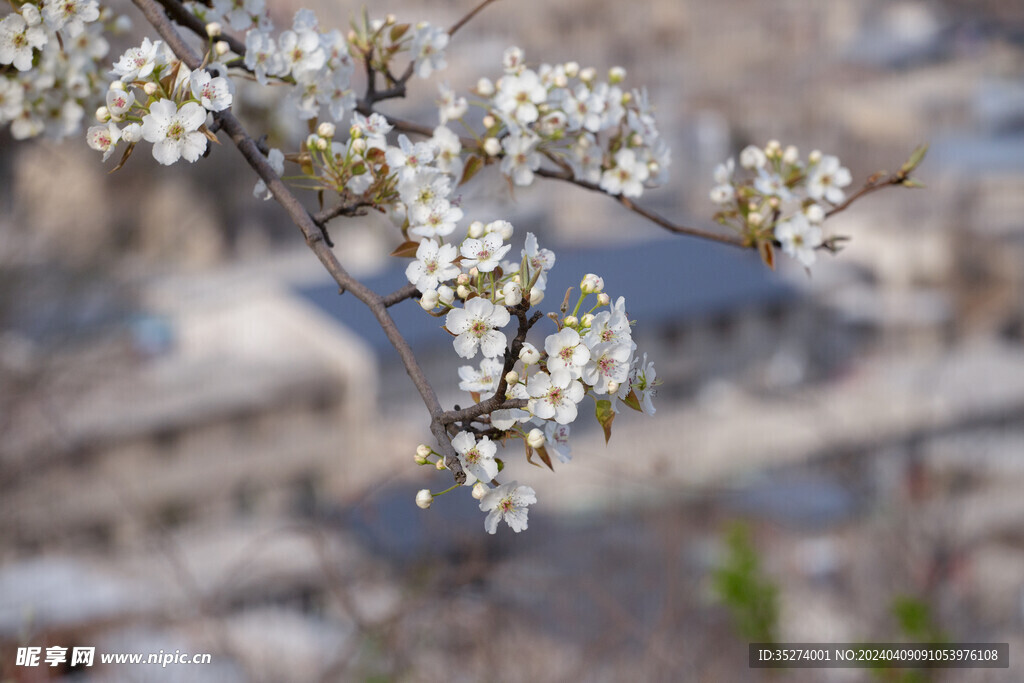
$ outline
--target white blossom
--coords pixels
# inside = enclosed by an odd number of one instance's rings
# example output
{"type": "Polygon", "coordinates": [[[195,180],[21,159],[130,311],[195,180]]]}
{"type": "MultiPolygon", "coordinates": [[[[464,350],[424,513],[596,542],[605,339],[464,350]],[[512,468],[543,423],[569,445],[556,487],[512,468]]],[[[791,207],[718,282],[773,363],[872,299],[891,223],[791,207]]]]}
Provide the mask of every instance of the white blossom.
{"type": "Polygon", "coordinates": [[[569,424],[577,418],[577,405],[585,393],[582,383],[572,377],[571,373],[565,370],[557,370],[549,374],[542,371],[529,378],[527,385],[527,392],[531,398],[530,409],[535,416],[544,419],[553,419],[560,424],[569,424]]]}
{"type": "Polygon", "coordinates": [[[541,165],[541,155],[535,150],[540,139],[537,135],[529,131],[522,131],[506,136],[502,141],[502,147],[506,154],[501,163],[501,172],[510,177],[517,186],[527,186],[533,182],[534,173],[541,165]]]}
{"type": "Polygon", "coordinates": [[[591,353],[589,349],[582,341],[578,332],[574,329],[567,327],[556,333],[549,335],[545,340],[545,350],[548,354],[547,367],[550,372],[562,370],[568,371],[573,378],[580,378],[583,366],[587,364],[591,357],[591,353]]]}
{"type": "Polygon", "coordinates": [[[825,155],[809,174],[807,190],[810,197],[817,200],[824,199],[833,204],[840,204],[845,198],[845,194],[841,188],[848,186],[853,181],[848,169],[840,166],[840,162],[837,157],[830,155],[825,155]]]}
{"type": "Polygon", "coordinates": [[[466,485],[472,485],[477,480],[488,482],[498,475],[498,466],[495,459],[496,451],[496,445],[486,436],[481,437],[479,443],[471,432],[461,432],[452,439],[452,444],[467,475],[466,485]]]}
{"type": "Polygon", "coordinates": [[[463,391],[472,392],[483,394],[492,392],[497,389],[503,368],[503,361],[499,358],[483,358],[478,369],[471,366],[462,366],[457,370],[460,378],[459,389],[463,391]]]}
{"type": "Polygon", "coordinates": [[[492,232],[486,235],[481,239],[466,239],[461,246],[461,253],[463,257],[462,265],[466,268],[476,267],[481,272],[492,272],[499,264],[501,259],[510,249],[511,245],[503,245],[501,234],[492,232]]]}
{"type": "Polygon", "coordinates": [[[104,152],[103,161],[105,161],[112,155],[121,136],[121,132],[113,122],[109,122],[105,125],[92,126],[88,129],[86,137],[88,146],[94,150],[104,152]]]}
{"type": "Polygon", "coordinates": [[[412,43],[412,53],[414,60],[414,71],[417,77],[424,79],[428,78],[433,72],[443,70],[446,66],[444,50],[449,41],[448,32],[441,28],[424,23],[417,26],[412,43]]]}
{"type": "Polygon", "coordinates": [[[496,533],[499,521],[504,520],[514,532],[518,533],[526,529],[528,525],[528,511],[527,506],[537,502],[535,491],[530,486],[520,485],[515,480],[491,490],[483,497],[480,503],[480,510],[488,512],[485,522],[485,528],[488,533],[492,534],[496,533]]]}
{"type": "Polygon", "coordinates": [[[615,167],[605,171],[602,175],[600,183],[600,188],[613,195],[622,195],[626,197],[639,197],[643,191],[643,183],[649,176],[648,166],[637,158],[635,152],[631,149],[622,149],[615,154],[615,167]]]}
{"type": "Polygon", "coordinates": [[[190,77],[190,88],[194,98],[199,100],[203,107],[212,112],[218,112],[227,109],[232,103],[231,85],[228,79],[221,76],[214,77],[206,70],[193,71],[190,77]]]}
{"type": "Polygon", "coordinates": [[[27,71],[32,68],[33,56],[33,50],[43,47],[47,42],[47,36],[39,26],[30,26],[21,14],[8,14],[0,23],[0,64],[12,64],[18,71],[27,71]]]}
{"type": "Polygon", "coordinates": [[[436,289],[440,283],[456,277],[460,271],[458,266],[452,263],[458,254],[455,246],[450,244],[439,245],[432,238],[421,241],[416,253],[416,260],[410,263],[406,270],[406,275],[409,282],[415,285],[420,292],[425,292],[436,289]]]}
{"type": "MultiPolygon", "coordinates": [[[[284,171],[284,153],[279,149],[275,148],[271,148],[267,156],[268,162],[278,176],[282,175],[284,171]]],[[[272,194],[267,187],[264,180],[261,177],[257,182],[254,188],[253,193],[256,198],[261,198],[268,201],[272,196],[272,194]]]]}
{"type": "Polygon", "coordinates": [[[784,252],[788,255],[798,260],[806,267],[812,266],[816,259],[816,248],[822,244],[822,232],[820,227],[811,224],[803,214],[797,214],[788,219],[780,222],[775,227],[774,234],[781,244],[784,252]]]}
{"type": "Polygon", "coordinates": [[[174,101],[163,99],[150,105],[150,113],[143,117],[142,126],[142,135],[145,140],[154,144],[153,156],[161,164],[170,165],[182,158],[194,163],[206,150],[207,140],[204,134],[198,130],[206,121],[206,111],[196,102],[186,102],[179,109],[174,101]]]}
{"type": "Polygon", "coordinates": [[[485,299],[478,297],[468,300],[463,308],[454,308],[447,314],[445,327],[454,334],[458,335],[452,344],[460,358],[473,358],[479,348],[485,357],[496,357],[504,352],[507,341],[505,334],[497,330],[508,324],[511,316],[503,306],[497,306],[485,299]]]}

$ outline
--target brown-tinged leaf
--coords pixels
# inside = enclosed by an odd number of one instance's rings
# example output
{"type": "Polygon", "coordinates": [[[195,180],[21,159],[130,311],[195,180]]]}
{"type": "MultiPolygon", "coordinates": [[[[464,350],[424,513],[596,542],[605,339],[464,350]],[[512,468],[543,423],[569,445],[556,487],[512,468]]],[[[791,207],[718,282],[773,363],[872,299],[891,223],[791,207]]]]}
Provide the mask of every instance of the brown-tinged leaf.
{"type": "Polygon", "coordinates": [[[574,288],[570,286],[567,290],[562,303],[560,309],[563,315],[567,313],[569,305],[571,294],[574,288]]]}
{"type": "Polygon", "coordinates": [[[458,184],[462,185],[469,181],[483,166],[483,160],[477,155],[470,155],[466,159],[462,176],[458,184]]]}
{"type": "Polygon", "coordinates": [[[540,465],[532,460],[533,450],[524,439],[523,443],[525,450],[526,457],[526,461],[530,464],[535,466],[540,467],[540,465]]]}
{"type": "MultiPolygon", "coordinates": [[[[382,163],[385,157],[385,151],[375,147],[369,148],[364,152],[364,158],[372,164],[376,165],[382,163]]],[[[389,169],[382,169],[382,174],[387,175],[389,169]]]]}
{"type": "Polygon", "coordinates": [[[757,244],[759,254],[762,260],[770,269],[774,270],[775,264],[775,257],[773,244],[769,240],[765,239],[759,241],[757,244]]]}
{"type": "Polygon", "coordinates": [[[537,448],[536,451],[538,455],[545,465],[552,471],[554,471],[551,459],[547,452],[545,447],[543,446],[537,448]]]}
{"type": "Polygon", "coordinates": [[[390,254],[390,256],[402,258],[415,258],[417,249],[418,249],[420,243],[412,241],[405,241],[393,250],[390,254]]]}
{"type": "Polygon", "coordinates": [[[136,143],[130,143],[125,150],[119,162],[109,173],[113,173],[121,169],[125,164],[131,155],[134,149],[136,143]]]}
{"type": "Polygon", "coordinates": [[[216,135],[209,131],[204,123],[199,129],[208,140],[216,144],[220,144],[219,140],[216,135]]]}
{"type": "Polygon", "coordinates": [[[471,393],[471,397],[474,403],[480,403],[481,399],[480,393],[478,392],[469,392],[471,393]]]}
{"type": "Polygon", "coordinates": [[[595,411],[597,420],[601,425],[605,435],[606,445],[610,439],[612,423],[616,414],[612,409],[612,405],[610,400],[600,400],[596,402],[596,407],[595,411]]]}
{"type": "Polygon", "coordinates": [[[323,211],[324,207],[324,192],[322,189],[317,191],[317,196],[319,211],[323,211]]]}
{"type": "Polygon", "coordinates": [[[623,401],[623,403],[634,410],[638,412],[643,412],[638,399],[635,393],[632,389],[623,401]]]}

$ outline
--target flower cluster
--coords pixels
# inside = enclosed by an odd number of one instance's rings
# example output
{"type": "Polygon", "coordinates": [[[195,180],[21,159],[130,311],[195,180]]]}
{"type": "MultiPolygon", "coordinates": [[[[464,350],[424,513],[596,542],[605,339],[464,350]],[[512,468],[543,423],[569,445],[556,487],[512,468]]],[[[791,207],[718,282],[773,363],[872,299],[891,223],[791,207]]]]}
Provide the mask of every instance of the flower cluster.
{"type": "MultiPolygon", "coordinates": [[[[578,63],[543,64],[536,70],[527,67],[521,49],[512,46],[503,54],[504,75],[495,82],[482,78],[476,83],[475,94],[487,98],[483,150],[488,155],[502,157],[501,171],[519,186],[530,185],[545,156],[563,168],[570,169],[575,180],[595,185],[611,195],[639,197],[645,188],[658,186],[667,180],[670,152],[660,135],[645,90],[624,90],[621,85],[626,72],[618,66],[610,70],[607,81],[599,80],[593,68],[580,68],[578,63]]],[[[461,116],[460,100],[445,96],[442,90],[441,121],[461,116]]]]}
{"type": "Polygon", "coordinates": [[[723,208],[714,216],[720,223],[732,226],[752,244],[779,244],[785,253],[809,268],[816,259],[816,250],[826,244],[821,227],[830,209],[842,203],[846,197],[844,190],[852,181],[850,171],[842,166],[837,157],[812,151],[805,162],[801,160],[797,148],[791,145],[783,149],[779,142],[771,141],[763,148],[750,145],[739,154],[739,166],[747,173],[744,179],[736,179],[736,164],[732,158],[716,168],[714,176],[716,184],[710,192],[711,201],[723,208]]]}
{"type": "MultiPolygon", "coordinates": [[[[599,275],[587,274],[581,282],[575,308],[547,316],[558,326],[538,347],[526,340],[529,330],[542,317],[527,318],[528,311],[544,299],[547,275],[555,263],[555,253],[540,247],[535,236],[530,232],[516,261],[507,260],[514,228],[508,221],[473,222],[459,245],[430,237],[420,241],[405,274],[421,293],[419,305],[431,314],[445,319],[445,327],[452,336],[456,355],[478,363],[459,367],[460,387],[479,404],[482,395],[504,398],[496,408],[463,422],[452,443],[475,497],[481,500],[481,510],[490,512],[484,526],[492,534],[502,518],[517,532],[527,527],[527,505],[536,501],[533,489],[513,483],[491,487],[504,464],[497,456],[497,443],[521,439],[529,461],[534,453],[551,468],[551,450],[562,463],[570,461],[569,437],[571,424],[578,418],[581,403],[588,394],[595,401],[597,418],[608,433],[618,403],[652,415],[657,381],[653,364],[638,358],[622,296],[613,304],[599,275]],[[515,315],[519,322],[518,331],[511,340],[506,330],[515,315]]],[[[425,446],[417,454],[417,462],[444,466],[441,457],[425,446]]],[[[419,502],[428,506],[432,496],[428,490],[419,502]]]]}
{"type": "Polygon", "coordinates": [[[152,154],[159,163],[169,166],[182,158],[193,163],[206,152],[208,140],[214,137],[206,128],[208,115],[231,107],[234,86],[225,75],[226,67],[214,61],[202,69],[191,71],[160,41],[152,42],[146,37],[140,46],[130,48],[114,63],[111,74],[119,78],[109,84],[106,94],[106,104],[97,110],[96,117],[100,124],[89,128],[86,137],[90,148],[103,153],[104,161],[113,154],[121,141],[127,143],[126,157],[141,139],[153,144],[152,154]]]}
{"type": "Polygon", "coordinates": [[[101,34],[105,29],[112,32],[127,29],[127,18],[114,16],[109,10],[101,10],[96,0],[46,0],[39,2],[15,3],[19,10],[0,19],[0,125],[10,123],[14,139],[26,139],[44,134],[57,139],[78,130],[86,111],[95,106],[96,92],[100,87],[99,63],[107,54],[110,45],[101,34]]]}

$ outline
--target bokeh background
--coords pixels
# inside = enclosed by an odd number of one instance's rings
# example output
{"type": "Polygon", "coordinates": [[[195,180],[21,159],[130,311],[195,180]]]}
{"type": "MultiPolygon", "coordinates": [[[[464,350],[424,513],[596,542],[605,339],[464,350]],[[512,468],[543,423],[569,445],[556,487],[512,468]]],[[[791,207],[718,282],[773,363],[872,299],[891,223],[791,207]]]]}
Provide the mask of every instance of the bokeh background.
{"type": "MultiPolygon", "coordinates": [[[[629,85],[646,85],[673,153],[672,181],[642,201],[679,222],[708,227],[713,167],[749,143],[780,142],[839,155],[859,184],[873,171],[896,169],[919,142],[932,144],[918,175],[928,188],[875,193],[826,224],[852,240],[837,257],[823,256],[809,275],[789,262],[770,272],[750,253],[665,233],[607,199],[566,185],[540,183],[512,194],[492,168],[464,189],[468,219],[507,217],[559,254],[549,293],[597,271],[611,294],[626,294],[638,341],[663,377],[654,418],[622,413],[607,448],[597,424],[574,425],[573,461],[551,473],[509,456],[511,474],[538,490],[527,533],[486,535],[476,501],[456,491],[422,512],[412,502],[417,489],[447,487],[445,475],[412,464],[415,445],[429,439],[425,411],[390,347],[350,296],[340,297],[281,210],[252,198],[253,174],[227,143],[201,163],[163,168],[142,153],[112,176],[81,138],[20,144],[0,133],[0,676],[4,680],[358,681],[1019,680],[1024,633],[1024,4],[996,0],[694,0],[503,2],[489,7],[452,42],[443,79],[464,93],[480,75],[498,76],[503,48],[519,44],[531,64],[575,60],[598,69],[626,66],[629,85]],[[1009,641],[1012,669],[878,675],[856,670],[792,670],[768,677],[746,667],[750,641],[1009,641]],[[92,645],[105,652],[211,652],[212,666],[25,669],[12,664],[16,647],[92,645]]],[[[382,292],[403,285],[401,270],[385,257],[400,239],[387,223],[370,217],[337,223],[332,232],[342,262],[382,292]]],[[[453,352],[436,322],[410,303],[395,312],[447,406],[459,401],[453,352]]],[[[375,2],[371,13],[449,25],[471,8],[468,2],[375,2]]],[[[433,86],[416,81],[407,102],[386,102],[381,110],[434,125],[433,86]]],[[[250,98],[236,111],[255,126],[271,125],[270,102],[250,98]]],[[[323,25],[345,26],[356,5],[315,6],[323,25]]],[[[286,1],[272,6],[279,27],[300,5],[286,1]]]]}

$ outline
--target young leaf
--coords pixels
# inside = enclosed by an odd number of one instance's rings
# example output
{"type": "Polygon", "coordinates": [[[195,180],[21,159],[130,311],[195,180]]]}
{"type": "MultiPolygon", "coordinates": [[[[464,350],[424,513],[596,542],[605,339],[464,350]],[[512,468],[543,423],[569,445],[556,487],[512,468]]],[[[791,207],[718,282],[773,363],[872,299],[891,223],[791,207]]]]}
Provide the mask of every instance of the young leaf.
{"type": "Polygon", "coordinates": [[[466,160],[462,176],[458,184],[462,185],[469,181],[483,166],[483,160],[478,155],[470,155],[466,160]]]}
{"type": "Polygon", "coordinates": [[[539,456],[544,463],[551,471],[555,471],[554,470],[551,459],[547,452],[545,447],[542,446],[536,449],[536,451],[539,456]]]}
{"type": "Polygon", "coordinates": [[[631,390],[624,400],[623,398],[623,403],[627,406],[638,412],[643,412],[635,392],[631,390]]]}
{"type": "Polygon", "coordinates": [[[393,257],[406,258],[416,258],[416,253],[420,243],[412,241],[405,241],[393,250],[389,255],[393,257]]]}
{"type": "Polygon", "coordinates": [[[759,240],[757,244],[759,254],[762,260],[770,269],[774,270],[775,262],[774,248],[770,240],[759,240]]]}
{"type": "Polygon", "coordinates": [[[612,405],[610,400],[600,400],[596,402],[596,418],[601,425],[605,435],[606,445],[610,439],[612,423],[616,414],[612,409],[612,405]]]}

